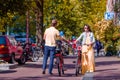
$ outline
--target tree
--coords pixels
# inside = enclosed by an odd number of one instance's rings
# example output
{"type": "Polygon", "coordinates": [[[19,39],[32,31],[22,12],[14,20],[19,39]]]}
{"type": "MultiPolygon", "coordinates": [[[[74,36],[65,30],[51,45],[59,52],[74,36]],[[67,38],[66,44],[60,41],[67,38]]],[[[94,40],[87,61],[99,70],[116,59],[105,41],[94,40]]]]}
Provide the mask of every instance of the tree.
{"type": "Polygon", "coordinates": [[[84,24],[89,24],[94,32],[96,31],[93,28],[95,23],[101,20],[102,19],[103,19],[104,14],[106,7],[105,8],[106,4],[106,1],[104,0],[97,1],[95,0],[90,1],[84,0],[85,1],[77,0],[51,0],[53,1],[49,0],[45,0],[47,1],[44,1],[44,24],[48,26],[49,26],[50,22],[51,19],[53,18],[57,18],[59,22],[58,28],[60,29],[58,30],[63,30],[68,37],[72,35],[76,35],[77,37],[82,31],[82,27],[83,29],[84,24]]]}
{"type": "MultiPolygon", "coordinates": [[[[43,14],[43,0],[24,0],[20,1],[14,0],[9,0],[5,1],[3,0],[1,1],[0,2],[0,13],[1,11],[0,15],[0,19],[2,20],[1,26],[0,24],[1,29],[5,28],[6,30],[6,26],[8,25],[12,27],[14,28],[12,29],[16,29],[16,32],[25,32],[26,26],[26,15],[25,15],[28,10],[30,15],[29,18],[30,19],[28,25],[29,23],[29,26],[30,30],[29,28],[30,33],[34,35],[34,32],[36,32],[37,40],[39,43],[42,40],[43,30],[43,16],[42,18],[43,14]],[[36,18],[35,16],[36,13],[36,18]],[[36,28],[34,27],[36,26],[36,28]],[[39,39],[40,41],[38,41],[39,39]],[[35,24],[36,22],[36,25],[35,24]]],[[[6,32],[5,30],[3,31],[6,32]]]]}
{"type": "Polygon", "coordinates": [[[0,3],[0,18],[2,21],[0,25],[1,29],[5,29],[1,32],[5,32],[5,30],[9,24],[10,25],[12,22],[12,17],[13,19],[14,15],[19,14],[21,15],[25,13],[25,11],[30,7],[26,5],[28,5],[31,4],[27,2],[29,1],[23,0],[20,1],[16,0],[6,0],[8,1],[4,0],[1,0],[0,3]]]}
{"type": "Polygon", "coordinates": [[[43,36],[43,31],[44,33],[43,28],[43,0],[35,0],[35,1],[37,7],[35,13],[36,11],[36,38],[37,44],[41,44],[43,39],[42,40],[43,36]]]}

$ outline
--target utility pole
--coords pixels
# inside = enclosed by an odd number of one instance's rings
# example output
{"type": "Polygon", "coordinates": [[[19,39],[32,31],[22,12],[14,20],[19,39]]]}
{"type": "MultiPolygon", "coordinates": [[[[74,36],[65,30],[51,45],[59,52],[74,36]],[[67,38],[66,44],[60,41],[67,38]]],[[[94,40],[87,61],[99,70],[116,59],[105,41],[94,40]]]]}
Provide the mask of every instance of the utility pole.
{"type": "Polygon", "coordinates": [[[29,11],[27,11],[26,14],[26,43],[29,43],[29,11]]]}

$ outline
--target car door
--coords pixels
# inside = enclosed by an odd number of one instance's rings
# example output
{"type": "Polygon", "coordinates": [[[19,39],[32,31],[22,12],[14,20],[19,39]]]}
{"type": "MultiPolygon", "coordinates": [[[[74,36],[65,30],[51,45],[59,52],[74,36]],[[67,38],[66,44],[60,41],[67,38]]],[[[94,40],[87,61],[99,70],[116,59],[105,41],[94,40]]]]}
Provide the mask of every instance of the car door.
{"type": "Polygon", "coordinates": [[[11,48],[11,53],[14,53],[16,59],[17,58],[21,55],[18,53],[17,52],[17,43],[14,38],[15,37],[9,37],[11,48]]]}

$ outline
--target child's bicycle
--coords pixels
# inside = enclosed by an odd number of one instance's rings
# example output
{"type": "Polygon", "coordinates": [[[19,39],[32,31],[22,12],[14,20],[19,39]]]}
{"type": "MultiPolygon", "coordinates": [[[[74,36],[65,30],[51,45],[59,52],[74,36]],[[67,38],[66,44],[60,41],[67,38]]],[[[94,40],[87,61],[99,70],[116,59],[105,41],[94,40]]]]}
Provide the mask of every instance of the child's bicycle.
{"type": "Polygon", "coordinates": [[[77,77],[81,69],[81,46],[77,46],[76,49],[77,47],[76,52],[77,54],[75,55],[77,55],[75,67],[75,74],[77,77]]]}
{"type": "Polygon", "coordinates": [[[61,42],[59,40],[57,43],[55,58],[56,58],[56,63],[58,70],[59,77],[60,76],[63,74],[64,74],[63,64],[64,64],[63,56],[61,52],[62,52],[61,49],[61,42]]]}

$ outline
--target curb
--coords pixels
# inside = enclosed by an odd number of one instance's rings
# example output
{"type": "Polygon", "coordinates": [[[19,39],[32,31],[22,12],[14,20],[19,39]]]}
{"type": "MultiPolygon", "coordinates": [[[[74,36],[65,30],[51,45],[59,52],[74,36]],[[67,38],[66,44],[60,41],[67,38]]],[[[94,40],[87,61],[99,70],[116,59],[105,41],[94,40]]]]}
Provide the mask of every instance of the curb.
{"type": "Polygon", "coordinates": [[[8,70],[13,69],[17,67],[17,64],[6,64],[2,63],[1,65],[0,63],[0,71],[8,70]]]}

